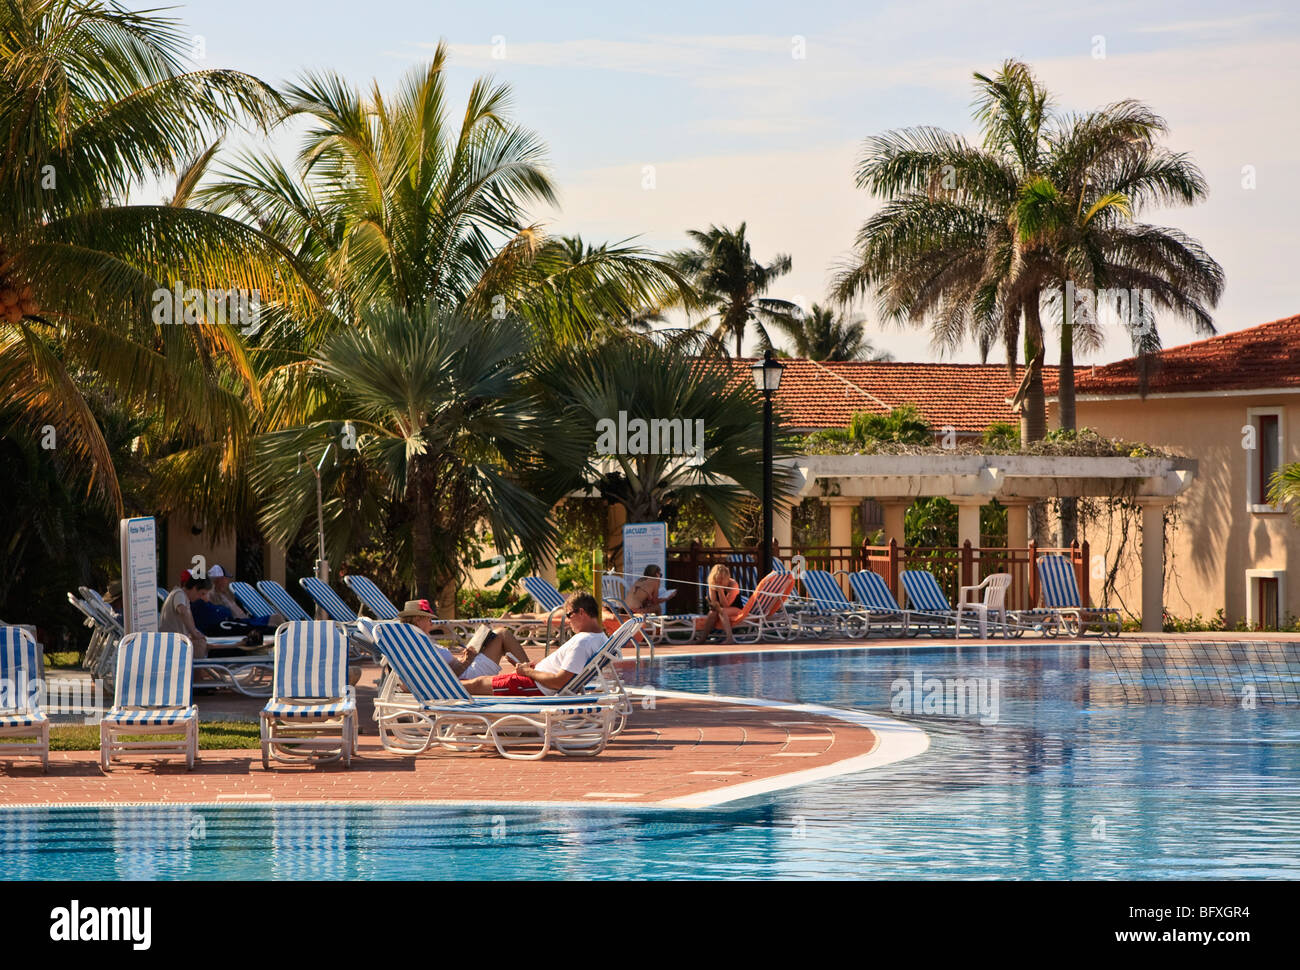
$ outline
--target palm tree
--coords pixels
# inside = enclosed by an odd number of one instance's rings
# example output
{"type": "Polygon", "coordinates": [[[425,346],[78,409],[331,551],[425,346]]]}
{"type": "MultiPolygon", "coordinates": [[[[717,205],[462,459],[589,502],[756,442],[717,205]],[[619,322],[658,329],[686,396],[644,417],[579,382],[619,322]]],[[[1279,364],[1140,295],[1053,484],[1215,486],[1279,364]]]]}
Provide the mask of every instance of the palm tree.
{"type": "Polygon", "coordinates": [[[857,183],[891,199],[858,233],[859,258],[837,277],[836,297],[847,302],[874,288],[888,319],[933,323],[937,342],[951,346],[973,333],[984,353],[1000,335],[1013,368],[1023,316],[1026,375],[1016,399],[1024,401],[1024,442],[1040,439],[1047,429],[1041,371],[1045,345],[1040,311],[1052,301],[1062,311],[1060,413],[1062,428],[1074,428],[1073,350],[1076,339],[1096,341],[1096,320],[1075,320],[1058,297],[1067,282],[1090,292],[1102,287],[1151,292],[1151,308],[1126,320],[1140,354],[1159,346],[1151,310],[1157,307],[1178,313],[1203,332],[1214,332],[1207,306],[1215,304],[1222,289],[1222,270],[1195,241],[1176,230],[1132,222],[1133,215],[1145,204],[1193,203],[1203,197],[1206,183],[1189,159],[1156,146],[1167,126],[1143,105],[1127,100],[1082,116],[1055,116],[1049,95],[1024,64],[1009,60],[994,78],[977,73],[976,116],[984,134],[981,148],[937,129],[911,129],[868,140],[857,183]]]}
{"type": "MultiPolygon", "coordinates": [[[[762,403],[747,373],[738,381],[730,364],[695,333],[680,334],[626,335],[585,347],[562,346],[543,355],[536,370],[544,406],[580,446],[582,461],[552,469],[546,488],[560,493],[593,486],[605,500],[624,505],[630,522],[652,521],[696,498],[737,545],[739,518],[747,500],[762,492],[762,403]],[[629,429],[624,442],[602,440],[603,430],[622,423],[629,429]],[[637,420],[647,422],[644,440],[637,440],[637,420]]],[[[776,437],[779,452],[790,443],[777,420],[776,437]]],[[[788,483],[779,466],[775,485],[780,492],[788,483]]]]}
{"type": "Polygon", "coordinates": [[[892,355],[876,349],[864,333],[862,321],[838,316],[833,309],[814,304],[809,313],[773,320],[774,325],[792,340],[798,357],[819,361],[883,361],[892,359],[892,355]]]}
{"type": "Polygon", "coordinates": [[[1290,505],[1293,514],[1300,522],[1300,462],[1294,462],[1280,466],[1274,473],[1269,484],[1269,502],[1275,506],[1290,505]]]}
{"type": "Polygon", "coordinates": [[[1046,434],[1046,409],[1041,376],[1044,343],[1038,304],[1044,283],[1041,256],[1018,240],[1013,223],[1019,188],[1042,164],[1050,99],[1025,66],[1009,60],[995,79],[977,73],[976,113],[983,132],[983,146],[972,145],[960,136],[927,126],[891,132],[867,139],[857,173],[857,186],[886,197],[887,203],[858,232],[855,258],[837,274],[833,292],[837,301],[847,304],[875,290],[883,319],[919,325],[930,322],[936,345],[950,348],[974,335],[984,356],[998,338],[1004,344],[1009,372],[1015,373],[1023,319],[1026,371],[1022,392],[1027,442],[1046,434]]]}
{"type": "Polygon", "coordinates": [[[258,293],[263,302],[309,306],[312,294],[295,276],[289,254],[258,231],[231,219],[179,205],[130,205],[131,190],[185,168],[214,135],[247,119],[264,126],[277,116],[282,103],[270,88],[249,75],[223,70],[185,71],[180,57],[188,42],[175,21],[102,3],[73,0],[12,0],[0,5],[0,310],[0,409],[19,416],[8,430],[23,433],[49,425],[57,430],[56,460],[89,471],[91,486],[120,514],[123,503],[111,455],[85,396],[91,389],[111,395],[119,405],[156,411],[163,419],[158,432],[221,442],[222,462],[237,465],[242,454],[247,406],[258,402],[256,383],[236,322],[199,307],[196,324],[159,326],[153,315],[160,292],[236,291],[258,293]]]}
{"type": "Polygon", "coordinates": [[[545,464],[571,467],[582,458],[568,435],[561,434],[528,391],[527,331],[517,318],[474,318],[450,310],[410,311],[392,306],[363,310],[357,326],[337,329],[312,359],[311,366],[328,389],[330,405],[315,420],[261,436],[253,480],[264,500],[262,522],[268,537],[285,544],[295,539],[304,520],[315,517],[315,481],[302,467],[331,449],[322,469],[322,491],[326,495],[327,549],[357,548],[365,528],[384,520],[402,532],[402,559],[417,595],[434,599],[456,579],[478,520],[489,520],[498,549],[540,555],[552,547],[546,519],[551,504],[520,483],[528,469],[545,464]]]}
{"type": "Polygon", "coordinates": [[[745,238],[746,224],[742,222],[736,229],[712,226],[706,231],[689,230],[688,235],[694,242],[695,248],[674,253],[671,258],[678,269],[693,284],[702,305],[710,310],[700,324],[716,321],[716,333],[721,339],[734,338],[737,357],[741,356],[743,340],[748,324],[752,321],[758,325],[762,338],[768,340],[763,324],[789,318],[798,311],[797,305],[788,301],[763,297],[773,282],[791,270],[792,261],[789,255],[778,255],[766,267],[753,258],[749,241],[745,238]]]}

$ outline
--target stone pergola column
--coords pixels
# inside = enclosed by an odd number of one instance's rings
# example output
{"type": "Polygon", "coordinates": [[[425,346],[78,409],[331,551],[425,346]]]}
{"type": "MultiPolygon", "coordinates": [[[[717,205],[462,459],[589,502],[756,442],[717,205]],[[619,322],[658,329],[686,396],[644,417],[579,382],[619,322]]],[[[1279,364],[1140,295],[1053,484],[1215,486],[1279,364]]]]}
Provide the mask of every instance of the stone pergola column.
{"type": "Polygon", "coordinates": [[[968,540],[977,550],[981,543],[980,512],[983,506],[989,502],[988,498],[980,496],[960,496],[950,499],[958,507],[958,533],[957,544],[960,548],[968,540]]]}
{"type": "Polygon", "coordinates": [[[910,498],[880,498],[876,500],[882,508],[883,514],[883,544],[887,545],[892,538],[900,547],[905,545],[905,519],[906,513],[912,502],[910,498]]]}
{"type": "Polygon", "coordinates": [[[1029,503],[1024,501],[1000,500],[1007,508],[1007,548],[1027,548],[1029,540],[1029,503]]]}
{"type": "Polygon", "coordinates": [[[1163,569],[1164,547],[1163,512],[1169,500],[1165,498],[1155,499],[1138,499],[1142,512],[1142,593],[1141,598],[1142,632],[1162,632],[1163,618],[1163,569]]]}
{"type": "Polygon", "coordinates": [[[821,500],[830,507],[830,528],[829,544],[833,547],[847,547],[852,545],[852,511],[860,505],[861,499],[845,497],[830,497],[821,500]]]}

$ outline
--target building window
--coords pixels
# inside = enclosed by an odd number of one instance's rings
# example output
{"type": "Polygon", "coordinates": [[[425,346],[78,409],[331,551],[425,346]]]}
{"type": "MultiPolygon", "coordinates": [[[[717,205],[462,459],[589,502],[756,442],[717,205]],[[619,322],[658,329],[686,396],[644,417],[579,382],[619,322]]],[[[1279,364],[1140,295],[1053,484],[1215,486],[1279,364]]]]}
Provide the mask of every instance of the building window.
{"type": "Polygon", "coordinates": [[[1285,589],[1285,570],[1263,569],[1251,569],[1246,571],[1247,589],[1246,618],[1247,624],[1251,629],[1264,630],[1278,630],[1283,616],[1285,589]]]}
{"type": "Polygon", "coordinates": [[[1283,428],[1282,413],[1280,409],[1248,409],[1248,422],[1252,430],[1253,448],[1248,449],[1248,505],[1251,512],[1279,512],[1283,510],[1271,504],[1268,497],[1270,484],[1273,474],[1283,462],[1283,428]]]}

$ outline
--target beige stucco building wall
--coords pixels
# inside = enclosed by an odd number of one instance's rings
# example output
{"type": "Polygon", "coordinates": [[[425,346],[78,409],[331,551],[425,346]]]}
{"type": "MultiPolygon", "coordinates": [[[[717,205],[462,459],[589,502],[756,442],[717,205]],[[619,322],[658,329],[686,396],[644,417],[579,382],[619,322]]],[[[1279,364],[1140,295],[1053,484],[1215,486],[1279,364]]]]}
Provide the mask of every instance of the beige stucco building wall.
{"type": "MultiPolygon", "coordinates": [[[[1098,399],[1081,396],[1077,403],[1077,424],[1109,436],[1156,445],[1200,461],[1195,481],[1177,503],[1177,523],[1167,534],[1165,608],[1180,618],[1200,614],[1208,621],[1222,607],[1229,625],[1247,618],[1248,570],[1281,570],[1279,593],[1281,619],[1300,614],[1300,530],[1288,513],[1251,510],[1249,464],[1258,457],[1243,446],[1243,427],[1249,423],[1252,408],[1277,409],[1281,412],[1282,463],[1300,461],[1300,395],[1283,393],[1217,394],[1117,399],[1098,399]]],[[[1140,560],[1136,546],[1125,559],[1116,587],[1125,604],[1135,611],[1141,599],[1140,560]]],[[[1084,533],[1095,555],[1106,550],[1106,523],[1095,523],[1084,533]]]]}

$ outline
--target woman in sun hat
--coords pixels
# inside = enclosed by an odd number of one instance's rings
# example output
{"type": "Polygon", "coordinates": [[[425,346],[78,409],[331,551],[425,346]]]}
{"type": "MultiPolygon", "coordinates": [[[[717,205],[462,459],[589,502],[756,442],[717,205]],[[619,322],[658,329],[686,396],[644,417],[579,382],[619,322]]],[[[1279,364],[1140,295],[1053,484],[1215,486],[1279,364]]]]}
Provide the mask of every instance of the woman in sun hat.
{"type": "MultiPolygon", "coordinates": [[[[507,654],[526,659],[526,654],[513,635],[504,630],[493,632],[485,623],[476,632],[459,656],[442,646],[434,644],[436,650],[459,679],[497,675],[501,669],[500,664],[502,657],[507,654]]],[[[435,625],[443,626],[433,612],[427,599],[407,600],[397,619],[415,626],[427,635],[431,634],[435,625]]]]}

